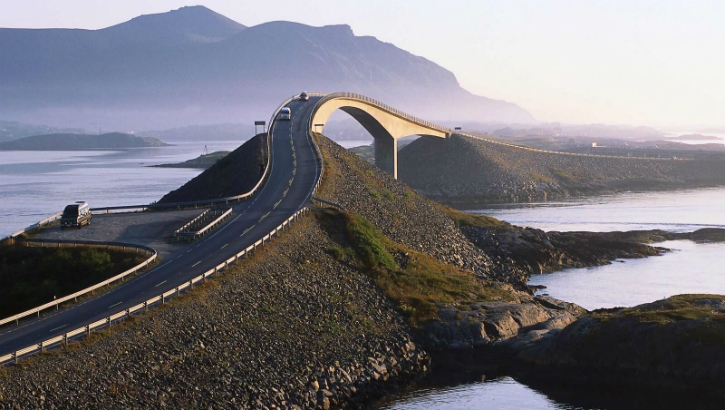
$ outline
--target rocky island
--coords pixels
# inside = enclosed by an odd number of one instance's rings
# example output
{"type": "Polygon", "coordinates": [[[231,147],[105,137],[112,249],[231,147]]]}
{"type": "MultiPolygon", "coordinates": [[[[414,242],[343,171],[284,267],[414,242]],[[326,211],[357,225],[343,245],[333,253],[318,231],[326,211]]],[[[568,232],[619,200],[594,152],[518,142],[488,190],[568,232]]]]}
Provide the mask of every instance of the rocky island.
{"type": "Polygon", "coordinates": [[[79,134],[51,134],[26,137],[15,140],[0,143],[0,150],[58,151],[101,150],[113,150],[138,148],[161,147],[170,145],[158,139],[149,137],[142,137],[134,135],[122,133],[108,133],[99,135],[79,134]]]}
{"type": "Polygon", "coordinates": [[[168,168],[190,168],[207,169],[228,155],[231,151],[217,151],[207,154],[203,154],[196,158],[179,163],[165,164],[153,165],[149,167],[168,168]]]}

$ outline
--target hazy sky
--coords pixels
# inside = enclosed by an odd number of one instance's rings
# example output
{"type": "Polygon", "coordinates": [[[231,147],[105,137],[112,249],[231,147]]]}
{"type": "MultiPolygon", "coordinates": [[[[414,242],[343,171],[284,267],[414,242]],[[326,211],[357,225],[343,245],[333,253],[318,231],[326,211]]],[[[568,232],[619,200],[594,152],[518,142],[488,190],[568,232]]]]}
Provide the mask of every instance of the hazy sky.
{"type": "Polygon", "coordinates": [[[371,35],[429,59],[454,72],[462,85],[473,93],[518,103],[542,121],[623,123],[660,126],[681,125],[725,126],[725,1],[654,1],[616,0],[596,1],[374,0],[357,1],[339,0],[195,0],[134,0],[112,1],[86,0],[0,0],[0,27],[42,28],[47,27],[100,28],[119,23],[141,14],[163,12],[186,5],[202,4],[245,25],[252,25],[275,20],[287,20],[313,25],[349,23],[357,35],[371,35]]]}

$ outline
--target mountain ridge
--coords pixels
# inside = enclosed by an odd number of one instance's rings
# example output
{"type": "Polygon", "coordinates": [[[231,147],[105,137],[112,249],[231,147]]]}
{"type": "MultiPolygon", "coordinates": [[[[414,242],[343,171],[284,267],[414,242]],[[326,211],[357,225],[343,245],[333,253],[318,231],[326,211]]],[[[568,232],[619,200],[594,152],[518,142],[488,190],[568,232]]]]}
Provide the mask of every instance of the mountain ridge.
{"type": "Polygon", "coordinates": [[[88,117],[107,128],[119,129],[176,127],[187,125],[248,121],[265,118],[276,105],[290,95],[304,90],[324,92],[348,91],[368,95],[415,115],[435,120],[444,119],[532,123],[536,121],[530,113],[514,104],[474,95],[461,87],[453,73],[431,61],[369,36],[357,36],[347,24],[316,27],[281,20],[247,27],[203,7],[191,7],[165,13],[143,16],[101,30],[52,30],[0,29],[0,52],[5,58],[0,61],[0,111],[8,113],[3,117],[20,121],[32,119],[65,126],[88,123],[88,117]]]}

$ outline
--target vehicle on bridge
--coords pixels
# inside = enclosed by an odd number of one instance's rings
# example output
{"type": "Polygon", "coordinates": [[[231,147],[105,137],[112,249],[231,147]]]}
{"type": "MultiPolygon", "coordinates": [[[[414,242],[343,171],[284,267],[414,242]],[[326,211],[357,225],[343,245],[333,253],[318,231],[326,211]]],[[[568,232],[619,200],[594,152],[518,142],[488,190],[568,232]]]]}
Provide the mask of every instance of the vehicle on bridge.
{"type": "Polygon", "coordinates": [[[291,120],[291,109],[287,107],[285,107],[280,110],[277,118],[280,120],[291,120]]]}
{"type": "Polygon", "coordinates": [[[79,228],[85,225],[90,225],[92,214],[88,203],[84,201],[77,201],[76,203],[66,206],[60,220],[61,229],[68,227],[75,227],[79,228]]]}
{"type": "Polygon", "coordinates": [[[309,101],[309,96],[306,92],[302,92],[299,96],[299,100],[302,101],[309,101]]]}

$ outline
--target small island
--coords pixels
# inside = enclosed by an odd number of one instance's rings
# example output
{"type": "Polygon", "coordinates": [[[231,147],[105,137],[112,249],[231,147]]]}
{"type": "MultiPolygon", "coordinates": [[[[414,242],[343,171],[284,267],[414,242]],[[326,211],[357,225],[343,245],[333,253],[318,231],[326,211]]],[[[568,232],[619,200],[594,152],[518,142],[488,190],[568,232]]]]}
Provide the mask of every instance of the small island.
{"type": "Polygon", "coordinates": [[[228,155],[231,151],[217,151],[207,154],[203,154],[196,158],[179,163],[153,165],[149,167],[172,168],[187,168],[208,169],[220,160],[228,155]]]}
{"type": "Polygon", "coordinates": [[[670,137],[666,139],[672,140],[681,141],[718,141],[724,139],[719,137],[699,134],[685,134],[687,135],[682,135],[675,137],[670,137]]]}
{"type": "Polygon", "coordinates": [[[102,150],[111,150],[168,146],[170,145],[158,139],[149,137],[141,137],[129,134],[121,133],[108,133],[99,135],[79,134],[63,134],[57,134],[37,135],[0,143],[0,150],[56,151],[102,150]]]}

